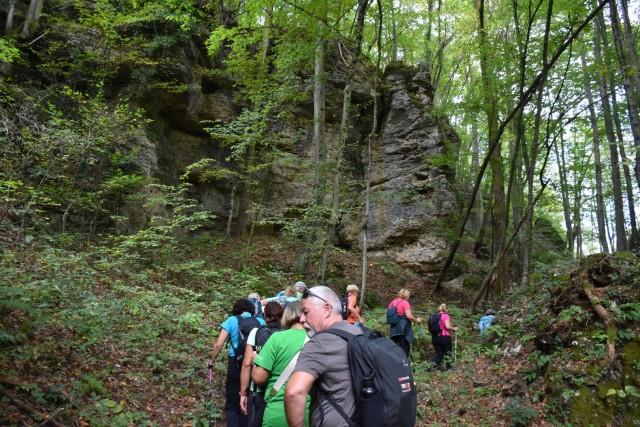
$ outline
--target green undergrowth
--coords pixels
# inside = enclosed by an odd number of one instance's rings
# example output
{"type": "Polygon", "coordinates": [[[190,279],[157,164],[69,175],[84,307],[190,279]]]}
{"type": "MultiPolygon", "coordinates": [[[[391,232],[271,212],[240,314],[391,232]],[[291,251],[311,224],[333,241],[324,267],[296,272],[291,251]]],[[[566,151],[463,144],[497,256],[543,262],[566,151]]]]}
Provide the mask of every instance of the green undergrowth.
{"type": "MultiPolygon", "coordinates": [[[[29,239],[20,245],[5,245],[0,266],[3,272],[0,292],[2,325],[0,329],[0,378],[7,393],[0,403],[0,419],[2,425],[20,425],[25,415],[17,412],[10,399],[25,400],[33,407],[46,407],[47,411],[29,414],[35,421],[44,422],[44,415],[59,408],[58,419],[79,419],[93,426],[112,426],[181,424],[190,419],[194,425],[202,424],[207,417],[209,384],[204,366],[220,324],[228,316],[232,302],[256,289],[274,290],[282,280],[278,272],[242,260],[242,251],[235,252],[235,265],[218,262],[221,241],[191,241],[175,247],[169,268],[164,262],[152,263],[128,256],[114,256],[114,247],[84,246],[80,252],[58,242],[29,239]],[[155,414],[160,406],[171,415],[160,421],[155,414]]],[[[210,411],[217,418],[222,410],[222,399],[217,399],[210,411]]],[[[216,372],[217,389],[224,374],[216,372]]]]}
{"type": "MultiPolygon", "coordinates": [[[[189,239],[175,238],[159,257],[146,247],[139,251],[113,240],[89,244],[78,236],[46,237],[23,237],[19,244],[6,238],[2,240],[0,303],[0,424],[10,426],[42,424],[50,417],[61,423],[97,426],[164,425],[207,425],[208,419],[223,421],[225,364],[216,365],[211,384],[205,365],[222,321],[228,316],[233,301],[254,291],[268,296],[298,279],[294,272],[295,247],[278,239],[225,240],[204,235],[189,239]],[[32,409],[17,410],[17,400],[32,409]]],[[[430,362],[434,354],[426,324],[414,327],[415,338],[411,355],[419,401],[417,426],[465,426],[588,425],[586,419],[601,420],[603,424],[622,425],[638,412],[640,355],[637,258],[615,258],[611,274],[617,283],[598,292],[616,323],[616,362],[611,366],[604,363],[607,334],[596,316],[570,282],[577,265],[568,265],[534,276],[530,289],[515,288],[495,307],[499,312],[487,335],[480,336],[475,326],[482,313],[471,313],[466,303],[442,293],[428,301],[417,288],[411,301],[415,314],[426,319],[442,301],[448,304],[453,325],[458,326],[451,371],[433,370],[430,362]]],[[[371,285],[364,314],[368,327],[387,332],[384,305],[404,283],[398,269],[385,260],[373,260],[371,285]]],[[[355,280],[360,255],[341,252],[329,274],[329,284],[338,289],[355,280]]]]}

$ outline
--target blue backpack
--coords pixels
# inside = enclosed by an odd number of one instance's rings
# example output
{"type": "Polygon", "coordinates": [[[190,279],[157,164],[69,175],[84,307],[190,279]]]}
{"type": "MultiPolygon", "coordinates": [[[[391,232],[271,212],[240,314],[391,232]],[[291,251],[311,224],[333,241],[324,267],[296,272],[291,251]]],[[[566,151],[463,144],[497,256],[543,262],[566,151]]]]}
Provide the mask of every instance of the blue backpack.
{"type": "Polygon", "coordinates": [[[391,326],[392,326],[396,325],[399,321],[399,317],[397,311],[397,306],[394,305],[387,309],[386,314],[386,323],[391,326]]]}
{"type": "Polygon", "coordinates": [[[486,315],[482,317],[481,316],[480,322],[479,320],[478,326],[480,330],[480,334],[483,335],[491,324],[494,317],[493,315],[486,315]]]}

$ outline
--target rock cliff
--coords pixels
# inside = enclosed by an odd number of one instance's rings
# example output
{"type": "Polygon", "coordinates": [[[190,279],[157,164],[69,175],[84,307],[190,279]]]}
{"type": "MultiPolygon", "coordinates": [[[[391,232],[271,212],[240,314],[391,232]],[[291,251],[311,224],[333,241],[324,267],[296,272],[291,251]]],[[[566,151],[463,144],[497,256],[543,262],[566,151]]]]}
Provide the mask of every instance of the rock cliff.
{"type": "MultiPolygon", "coordinates": [[[[425,70],[394,63],[386,67],[382,84],[381,109],[376,136],[372,138],[371,189],[371,205],[368,218],[370,250],[386,252],[402,265],[427,276],[436,272],[447,248],[446,229],[456,224],[453,219],[459,208],[453,184],[455,160],[460,141],[446,120],[435,113],[430,77],[425,70]]],[[[191,44],[177,56],[171,75],[187,85],[186,92],[158,91],[144,95],[142,102],[153,120],[145,141],[139,141],[138,165],[147,173],[169,183],[175,183],[187,166],[203,158],[213,159],[216,165],[233,168],[228,159],[229,152],[205,131],[206,123],[232,121],[242,110],[236,91],[230,81],[212,79],[200,70],[213,65],[191,44]]],[[[313,110],[311,102],[299,104],[293,119],[278,124],[277,134],[283,142],[280,148],[286,155],[276,158],[262,174],[261,216],[292,217],[311,202],[313,187],[313,110]]],[[[352,113],[345,156],[345,177],[355,194],[364,192],[367,166],[367,137],[371,132],[373,108],[370,74],[363,65],[354,85],[352,113]]],[[[337,60],[327,79],[327,146],[329,157],[334,156],[338,146],[345,72],[337,60]]],[[[217,216],[222,230],[231,210],[232,184],[222,179],[213,183],[195,184],[196,197],[217,216]]],[[[335,240],[348,247],[361,246],[362,202],[352,203],[355,198],[345,202],[345,211],[335,240]]],[[[240,200],[233,200],[234,221],[240,200]]]]}

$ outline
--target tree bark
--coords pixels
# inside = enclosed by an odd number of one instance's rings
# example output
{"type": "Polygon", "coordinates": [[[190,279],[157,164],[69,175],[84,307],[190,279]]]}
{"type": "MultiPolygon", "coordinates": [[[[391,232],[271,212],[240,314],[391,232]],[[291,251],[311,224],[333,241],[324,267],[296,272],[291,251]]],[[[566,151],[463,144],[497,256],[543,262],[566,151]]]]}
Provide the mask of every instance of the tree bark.
{"type": "Polygon", "coordinates": [[[489,47],[486,36],[484,0],[481,0],[478,9],[480,40],[480,62],[484,97],[485,113],[487,117],[489,141],[496,141],[495,146],[489,151],[491,172],[491,191],[493,199],[492,214],[492,255],[497,264],[491,286],[497,296],[501,295],[503,290],[507,288],[508,276],[506,257],[496,258],[501,251],[506,237],[507,219],[507,214],[504,185],[504,172],[502,154],[502,146],[498,132],[498,118],[496,92],[493,83],[495,79],[493,72],[489,64],[489,47]]]}
{"type": "Polygon", "coordinates": [[[617,329],[614,322],[613,323],[608,311],[602,304],[596,294],[592,284],[585,280],[582,287],[586,295],[591,303],[594,310],[598,315],[604,324],[607,337],[607,342],[605,348],[606,358],[609,363],[610,364],[614,362],[616,353],[615,348],[615,337],[617,333],[617,329]]]}
{"type": "Polygon", "coordinates": [[[379,101],[378,91],[380,82],[382,45],[381,36],[382,31],[383,12],[381,0],[377,0],[378,12],[378,35],[377,40],[378,53],[372,94],[374,106],[373,113],[372,128],[367,140],[367,165],[365,173],[365,195],[364,193],[365,204],[362,223],[362,276],[359,306],[360,310],[363,310],[367,285],[368,265],[368,222],[370,207],[370,187],[372,164],[372,140],[377,142],[379,101]]]}
{"type": "Polygon", "coordinates": [[[609,72],[609,91],[611,95],[613,118],[616,130],[617,139],[619,142],[619,152],[622,163],[627,203],[631,233],[628,245],[630,250],[634,250],[640,247],[640,235],[638,229],[635,208],[635,197],[633,193],[633,188],[634,184],[631,176],[631,172],[629,166],[630,162],[626,156],[623,131],[619,113],[616,94],[614,76],[609,72]]]}
{"type": "Polygon", "coordinates": [[[31,0],[27,14],[20,33],[20,39],[26,39],[32,37],[35,33],[41,16],[44,0],[31,0]]]}
{"type": "MultiPolygon", "coordinates": [[[[589,77],[585,73],[585,92],[587,99],[590,119],[593,135],[593,147],[595,175],[595,189],[596,217],[598,233],[598,239],[601,247],[601,251],[605,252],[609,252],[608,244],[606,236],[605,218],[604,201],[602,191],[602,168],[600,154],[600,134],[598,122],[594,106],[591,84],[589,77]]],[[[584,54],[581,54],[581,60],[583,69],[587,70],[586,60],[584,54]]]]}
{"type": "Polygon", "coordinates": [[[640,188],[640,112],[638,94],[630,77],[636,72],[629,63],[627,51],[620,25],[619,17],[615,0],[610,0],[609,6],[611,26],[613,34],[615,47],[622,72],[623,85],[627,102],[627,106],[631,129],[634,141],[635,151],[635,161],[634,170],[638,188],[640,188]]]}
{"type": "Polygon", "coordinates": [[[13,21],[15,10],[15,0],[9,0],[9,6],[5,23],[5,36],[9,37],[13,29],[13,21]]]}
{"type": "Polygon", "coordinates": [[[571,211],[571,205],[569,197],[569,188],[565,155],[563,134],[560,134],[560,150],[558,147],[558,143],[554,144],[554,151],[556,158],[556,162],[558,166],[559,170],[560,191],[562,199],[564,222],[565,220],[566,237],[569,253],[573,257],[578,256],[575,252],[575,242],[571,211]]]}
{"type": "MultiPolygon", "coordinates": [[[[605,128],[605,134],[609,147],[613,198],[614,202],[615,240],[616,242],[615,247],[617,251],[626,251],[628,248],[625,229],[624,206],[622,191],[622,185],[619,166],[618,143],[616,139],[609,95],[607,92],[607,85],[605,73],[598,72],[598,84],[605,128]]],[[[600,42],[606,43],[606,36],[604,26],[604,21],[601,17],[597,17],[595,22],[594,29],[594,53],[596,62],[607,68],[607,64],[603,59],[601,53],[600,42]]]]}
{"type": "MultiPolygon", "coordinates": [[[[302,277],[307,278],[310,272],[311,257],[318,234],[321,233],[322,217],[321,213],[326,193],[326,182],[327,178],[326,171],[327,150],[326,145],[326,89],[325,60],[327,41],[324,31],[324,21],[320,20],[320,36],[317,41],[314,64],[314,93],[313,97],[314,113],[313,141],[314,147],[314,197],[312,203],[310,228],[305,238],[305,242],[299,263],[302,277]]],[[[321,9],[327,11],[326,6],[321,9]]]]}
{"type": "Polygon", "coordinates": [[[334,178],[333,182],[332,207],[330,220],[326,228],[323,240],[323,248],[321,262],[318,271],[317,278],[322,284],[324,280],[329,253],[336,227],[338,223],[342,178],[343,151],[346,144],[348,133],[348,125],[350,118],[350,113],[352,89],[352,84],[361,50],[364,22],[369,0],[358,0],[358,6],[356,14],[356,26],[354,36],[354,48],[352,53],[347,76],[343,93],[343,102],[342,117],[340,129],[340,139],[336,157],[334,178]]]}

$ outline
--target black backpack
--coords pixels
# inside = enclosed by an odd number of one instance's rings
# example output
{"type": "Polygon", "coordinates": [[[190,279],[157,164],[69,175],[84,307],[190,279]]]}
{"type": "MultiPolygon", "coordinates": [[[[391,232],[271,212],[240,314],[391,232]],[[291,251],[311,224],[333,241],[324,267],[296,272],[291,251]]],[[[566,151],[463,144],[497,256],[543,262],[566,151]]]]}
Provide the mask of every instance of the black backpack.
{"type": "Polygon", "coordinates": [[[254,350],[255,349],[256,353],[259,353],[262,348],[267,341],[274,332],[282,331],[285,329],[278,323],[269,323],[268,325],[260,327],[256,333],[254,350]]]}
{"type": "Polygon", "coordinates": [[[356,335],[334,328],[330,328],[321,332],[332,333],[341,337],[347,341],[349,362],[354,395],[356,403],[356,410],[353,417],[349,418],[339,405],[329,395],[323,394],[333,406],[351,426],[378,427],[388,426],[403,427],[414,426],[416,421],[417,397],[413,375],[410,363],[403,350],[395,343],[378,332],[364,328],[363,334],[356,335]]]}
{"type": "Polygon", "coordinates": [[[441,316],[439,312],[435,314],[431,315],[428,320],[428,329],[432,336],[439,336],[441,333],[441,328],[440,324],[441,320],[441,316]]]}
{"type": "Polygon", "coordinates": [[[256,318],[252,316],[248,317],[244,317],[240,315],[235,316],[238,321],[238,346],[234,348],[232,343],[232,345],[234,352],[234,359],[236,360],[236,364],[240,367],[242,363],[244,356],[248,336],[251,330],[255,328],[259,328],[262,326],[256,318]]]}
{"type": "Polygon", "coordinates": [[[343,320],[345,320],[347,319],[349,314],[348,309],[348,296],[344,296],[340,299],[341,307],[341,311],[343,320]]]}

